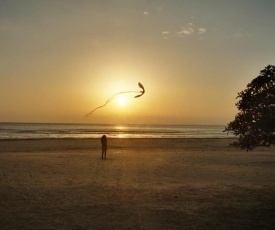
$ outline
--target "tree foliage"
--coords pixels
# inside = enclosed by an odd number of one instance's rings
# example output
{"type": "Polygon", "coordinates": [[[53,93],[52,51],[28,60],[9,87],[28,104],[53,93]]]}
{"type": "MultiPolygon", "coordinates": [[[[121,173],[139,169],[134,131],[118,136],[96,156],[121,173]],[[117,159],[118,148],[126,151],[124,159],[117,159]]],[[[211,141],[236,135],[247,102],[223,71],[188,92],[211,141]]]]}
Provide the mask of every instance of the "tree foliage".
{"type": "Polygon", "coordinates": [[[251,150],[258,146],[269,146],[275,143],[275,66],[269,65],[261,71],[259,76],[252,80],[252,82],[248,84],[246,89],[238,93],[237,99],[241,99],[236,103],[236,105],[239,111],[235,117],[235,120],[231,122],[226,126],[224,132],[233,133],[239,139],[231,144],[231,145],[237,148],[251,150]]]}

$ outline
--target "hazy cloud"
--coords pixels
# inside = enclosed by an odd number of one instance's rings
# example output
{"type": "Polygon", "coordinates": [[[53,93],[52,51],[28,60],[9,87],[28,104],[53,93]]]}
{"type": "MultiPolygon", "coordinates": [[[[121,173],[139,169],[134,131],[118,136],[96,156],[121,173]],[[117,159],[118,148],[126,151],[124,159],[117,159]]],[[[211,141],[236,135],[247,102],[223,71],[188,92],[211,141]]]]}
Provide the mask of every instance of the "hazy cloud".
{"type": "Polygon", "coordinates": [[[194,28],[190,27],[182,27],[181,30],[176,33],[176,34],[180,36],[185,35],[190,35],[194,33],[195,32],[194,28]]]}
{"type": "Polygon", "coordinates": [[[202,35],[206,33],[207,29],[206,28],[198,27],[200,28],[195,27],[195,25],[193,23],[189,22],[187,26],[182,27],[180,31],[176,32],[177,35],[181,37],[185,35],[190,35],[195,34],[202,35]]]}
{"type": "Polygon", "coordinates": [[[205,33],[206,33],[207,29],[205,28],[199,28],[197,32],[200,36],[201,35],[205,33]]]}
{"type": "Polygon", "coordinates": [[[146,16],[148,16],[150,14],[146,11],[145,11],[142,13],[146,16]]]}
{"type": "Polygon", "coordinates": [[[239,29],[233,34],[233,38],[237,38],[235,39],[241,38],[248,37],[251,35],[245,31],[241,28],[237,28],[239,29]]]}
{"type": "Polygon", "coordinates": [[[168,39],[168,35],[171,33],[168,31],[162,31],[162,34],[164,39],[168,39]]]}

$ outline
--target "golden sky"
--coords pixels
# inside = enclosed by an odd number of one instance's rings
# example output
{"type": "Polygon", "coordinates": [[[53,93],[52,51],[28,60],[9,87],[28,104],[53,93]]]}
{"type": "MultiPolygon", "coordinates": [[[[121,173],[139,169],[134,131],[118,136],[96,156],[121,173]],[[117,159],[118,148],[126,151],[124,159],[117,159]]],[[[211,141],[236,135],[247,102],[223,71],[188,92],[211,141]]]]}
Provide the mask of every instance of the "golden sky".
{"type": "Polygon", "coordinates": [[[108,123],[128,124],[143,123],[164,124],[226,124],[233,119],[237,111],[235,107],[237,93],[245,88],[248,83],[268,64],[274,64],[275,52],[274,42],[275,28],[274,1],[238,0],[189,0],[152,0],[86,0],[76,1],[70,0],[62,1],[10,0],[0,2],[0,122],[47,122],[108,123]],[[92,116],[85,118],[85,114],[106,102],[109,97],[120,91],[139,90],[138,81],[144,85],[146,92],[141,98],[133,98],[135,94],[121,95],[120,99],[116,98],[103,108],[96,111],[92,116]]]}

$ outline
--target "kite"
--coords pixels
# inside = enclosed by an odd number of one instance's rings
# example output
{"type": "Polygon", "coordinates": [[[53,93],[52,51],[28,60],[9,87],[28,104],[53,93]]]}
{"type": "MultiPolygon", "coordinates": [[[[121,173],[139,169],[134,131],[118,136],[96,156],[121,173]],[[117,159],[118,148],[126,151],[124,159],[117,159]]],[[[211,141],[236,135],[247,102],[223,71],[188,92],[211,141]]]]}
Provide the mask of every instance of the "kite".
{"type": "Polygon", "coordinates": [[[140,93],[140,94],[135,96],[134,98],[136,98],[140,97],[145,93],[145,89],[143,85],[139,82],[138,85],[142,90],[140,91],[125,91],[116,93],[111,96],[105,103],[105,104],[102,105],[97,107],[93,110],[84,116],[87,117],[97,110],[97,109],[101,108],[105,106],[110,102],[117,96],[121,94],[134,93],[140,93]]]}
{"type": "Polygon", "coordinates": [[[136,95],[134,98],[140,97],[141,96],[145,93],[145,89],[143,85],[142,85],[139,81],[138,86],[143,90],[139,92],[142,93],[140,95],[136,95]]]}

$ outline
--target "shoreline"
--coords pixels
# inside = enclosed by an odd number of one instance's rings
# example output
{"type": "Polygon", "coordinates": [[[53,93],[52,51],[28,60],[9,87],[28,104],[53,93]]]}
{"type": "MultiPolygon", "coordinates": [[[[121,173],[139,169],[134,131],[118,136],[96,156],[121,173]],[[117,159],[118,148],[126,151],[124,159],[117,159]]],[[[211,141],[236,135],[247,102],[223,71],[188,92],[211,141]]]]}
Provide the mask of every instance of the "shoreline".
{"type": "MultiPolygon", "coordinates": [[[[193,149],[199,149],[204,146],[209,146],[213,145],[213,147],[218,149],[230,147],[228,146],[236,139],[232,138],[108,138],[108,152],[113,150],[122,148],[132,150],[139,149],[148,150],[161,149],[165,150],[174,149],[184,149],[188,150],[193,149]]],[[[59,151],[73,151],[77,150],[82,151],[87,151],[92,150],[101,149],[100,139],[96,138],[85,138],[81,139],[69,138],[52,138],[48,139],[14,139],[0,140],[0,153],[11,152],[43,152],[52,151],[50,152],[59,151]]],[[[235,148],[231,148],[232,150],[235,148]]]]}

